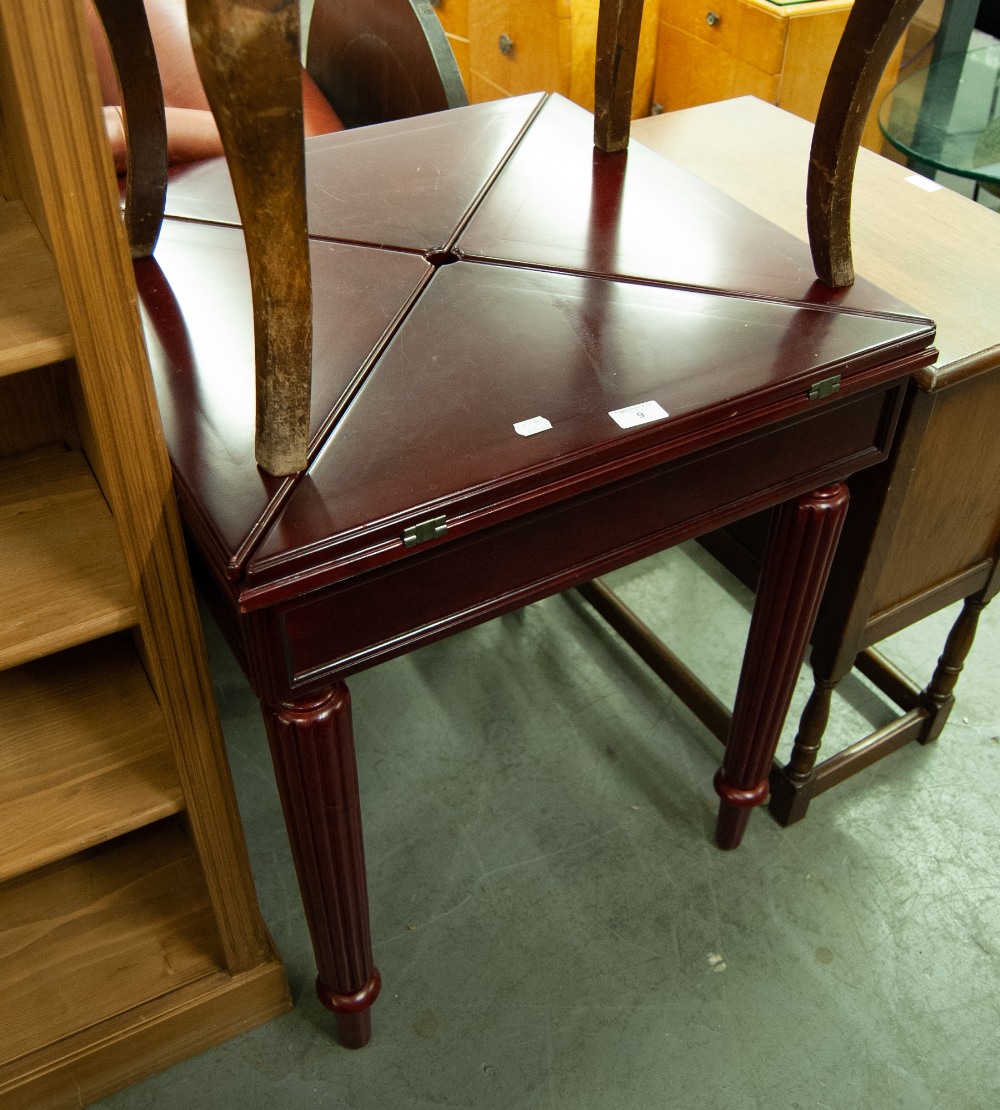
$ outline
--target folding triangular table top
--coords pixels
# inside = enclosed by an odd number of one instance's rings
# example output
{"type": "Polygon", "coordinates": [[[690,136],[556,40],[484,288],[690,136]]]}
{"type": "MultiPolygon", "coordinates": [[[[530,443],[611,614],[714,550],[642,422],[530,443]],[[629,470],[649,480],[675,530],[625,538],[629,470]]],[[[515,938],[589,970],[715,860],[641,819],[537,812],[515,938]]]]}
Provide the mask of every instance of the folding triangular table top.
{"type": "MultiPolygon", "coordinates": [[[[139,292],[159,399],[184,516],[251,681],[267,706],[302,702],[366,666],[769,505],[801,497],[885,458],[907,375],[934,360],[932,322],[862,280],[836,291],[815,279],[807,247],[635,142],[625,155],[594,154],[592,116],[559,97],[537,94],[326,136],[306,143],[314,328],[310,463],[291,478],[271,478],[253,462],[254,349],[249,279],[239,220],[224,161],[187,168],[170,180],[165,223],[153,258],[136,262],[139,292]]],[[[776,586],[757,595],[774,620],[760,635],[745,703],[776,717],[745,742],[761,748],[740,774],[739,805],[759,803],[787,699],[768,683],[795,677],[835,539],[781,552],[776,586]]],[[[320,919],[367,912],[353,903],[342,859],[311,892],[299,843],[300,872],[328,1006],[345,1014],[371,955],[345,970],[316,937],[320,919]]],[[[285,805],[299,806],[311,787],[284,784],[285,805]]],[[[273,739],[288,732],[276,708],[268,725],[273,739]]]]}

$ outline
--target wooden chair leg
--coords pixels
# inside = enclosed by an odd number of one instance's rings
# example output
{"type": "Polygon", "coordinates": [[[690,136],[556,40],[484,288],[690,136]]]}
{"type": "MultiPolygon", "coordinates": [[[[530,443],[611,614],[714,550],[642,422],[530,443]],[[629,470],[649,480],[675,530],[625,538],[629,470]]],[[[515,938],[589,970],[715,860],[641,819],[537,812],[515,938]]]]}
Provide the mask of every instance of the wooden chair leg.
{"type": "Polygon", "coordinates": [[[336,1015],[338,1038],[345,1047],[363,1047],[371,1037],[370,1008],[378,996],[381,982],[372,955],[360,804],[348,687],[341,683],[311,698],[263,708],[271,752],[301,893],[318,967],[317,993],[324,1006],[336,1015]]]}
{"type": "Polygon", "coordinates": [[[615,153],[627,149],[629,139],[633,94],[643,7],[643,0],[600,0],[598,22],[595,69],[595,120],[594,143],[597,148],[606,153],[615,153]]]}
{"type": "Polygon", "coordinates": [[[163,96],[154,48],[143,0],[94,0],[94,5],[103,25],[121,93],[127,156],[125,225],[132,258],[145,258],[152,254],[163,219],[167,182],[167,137],[163,96]]]}
{"type": "Polygon", "coordinates": [[[187,0],[188,19],[197,66],[224,145],[243,227],[250,270],[254,320],[256,379],[256,457],[259,465],[273,475],[289,475],[304,469],[307,461],[312,353],[311,285],[306,214],[303,113],[301,84],[299,5],[282,0],[187,0]]]}
{"type": "Polygon", "coordinates": [[[836,483],[782,505],[775,515],[766,549],[733,716],[732,730],[714,786],[721,799],[715,839],[720,848],[731,849],[740,844],[751,809],[766,800],[772,762],[793,690],[811,634],[848,505],[849,495],[846,485],[836,483]]]}
{"type": "Polygon", "coordinates": [[[880,80],[891,54],[922,0],[864,0],[853,5],[826,82],[817,117],[810,157],[807,185],[807,219],[810,244],[817,276],[829,285],[841,288],[854,282],[850,226],[851,198],[854,172],[863,129],[880,80]]]}

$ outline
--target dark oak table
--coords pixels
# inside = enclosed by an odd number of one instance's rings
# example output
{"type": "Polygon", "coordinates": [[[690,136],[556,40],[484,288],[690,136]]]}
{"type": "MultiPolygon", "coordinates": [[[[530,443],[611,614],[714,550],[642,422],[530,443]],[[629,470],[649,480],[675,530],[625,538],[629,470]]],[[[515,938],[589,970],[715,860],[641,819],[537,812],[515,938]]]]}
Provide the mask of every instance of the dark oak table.
{"type": "Polygon", "coordinates": [[[886,457],[906,377],[934,359],[932,323],[864,281],[836,291],[815,280],[804,245],[636,143],[627,155],[594,154],[591,116],[559,97],[540,94],[319,138],[308,143],[309,210],[314,301],[314,377],[309,468],[292,478],[271,478],[253,463],[253,318],[242,238],[224,163],[194,166],[173,179],[156,257],[135,263],[142,312],[184,518],[215,609],[261,701],[319,972],[318,990],[346,1045],[365,1044],[379,981],[371,950],[358,790],[346,679],[354,672],[769,506],[783,503],[768,549],[724,763],[717,777],[720,847],[738,845],[751,807],[765,800],[770,764],[847,505],[843,478],[886,457]]]}

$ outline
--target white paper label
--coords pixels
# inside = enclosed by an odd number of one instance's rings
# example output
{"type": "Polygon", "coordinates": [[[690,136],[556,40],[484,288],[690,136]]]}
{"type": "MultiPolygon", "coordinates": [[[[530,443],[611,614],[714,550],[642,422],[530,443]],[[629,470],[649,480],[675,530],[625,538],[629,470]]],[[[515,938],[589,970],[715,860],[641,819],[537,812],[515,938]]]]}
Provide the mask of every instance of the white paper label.
{"type": "Polygon", "coordinates": [[[622,428],[625,429],[666,418],[669,414],[655,401],[649,401],[609,412],[609,416],[622,428]]]}
{"type": "Polygon", "coordinates": [[[550,421],[544,417],[540,416],[518,422],[513,425],[514,430],[518,435],[526,437],[551,429],[552,425],[550,421]]]}
{"type": "Polygon", "coordinates": [[[906,183],[909,183],[927,192],[935,192],[940,190],[945,187],[935,181],[918,174],[913,174],[904,179],[906,183]]]}

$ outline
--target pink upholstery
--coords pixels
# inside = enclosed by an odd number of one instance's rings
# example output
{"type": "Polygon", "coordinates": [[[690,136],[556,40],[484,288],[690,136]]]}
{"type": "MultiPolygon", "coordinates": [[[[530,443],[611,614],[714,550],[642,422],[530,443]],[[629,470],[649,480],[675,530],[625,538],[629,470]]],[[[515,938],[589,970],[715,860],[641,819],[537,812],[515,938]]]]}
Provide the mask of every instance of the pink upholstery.
{"type": "MultiPolygon", "coordinates": [[[[188,33],[185,0],[144,0],[155,49],[166,107],[169,164],[173,164],[222,155],[223,148],[199,78],[188,33]]],[[[88,1],[87,8],[88,27],[96,59],[107,132],[118,172],[125,170],[125,139],[120,113],[120,97],[114,66],[98,15],[88,1]]],[[[308,73],[303,69],[303,102],[306,136],[342,130],[342,123],[308,73]]]]}

